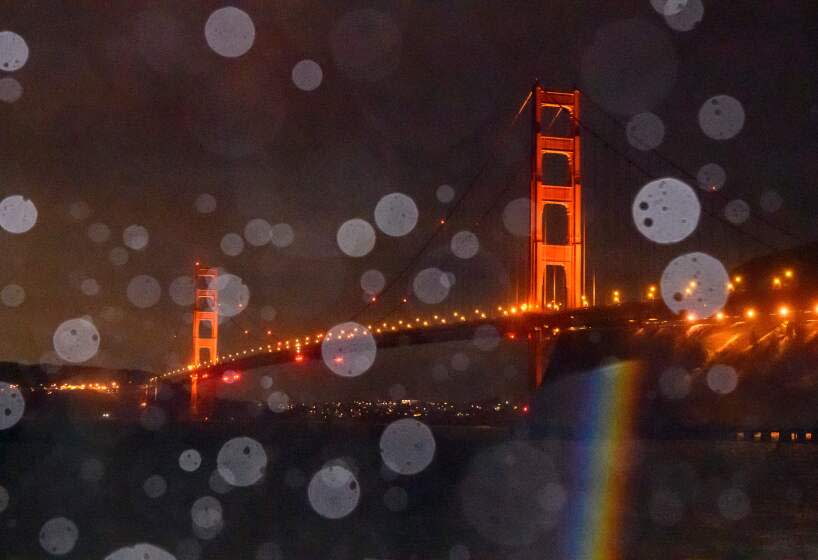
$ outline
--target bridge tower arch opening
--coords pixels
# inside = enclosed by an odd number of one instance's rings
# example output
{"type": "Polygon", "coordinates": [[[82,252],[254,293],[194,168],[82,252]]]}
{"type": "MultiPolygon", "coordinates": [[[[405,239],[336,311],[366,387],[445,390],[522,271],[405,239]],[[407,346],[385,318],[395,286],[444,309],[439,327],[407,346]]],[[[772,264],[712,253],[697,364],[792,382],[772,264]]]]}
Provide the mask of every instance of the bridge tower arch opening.
{"type": "Polygon", "coordinates": [[[580,114],[580,91],[566,92],[548,91],[536,83],[533,88],[531,185],[530,192],[530,238],[529,304],[544,309],[548,303],[554,302],[569,308],[575,308],[583,305],[585,274],[583,218],[581,188],[581,171],[579,118],[580,114]]]}
{"type": "Polygon", "coordinates": [[[196,262],[194,281],[195,296],[193,314],[193,354],[191,363],[196,364],[212,361],[218,357],[218,292],[216,284],[219,272],[216,268],[201,266],[196,262]]]}

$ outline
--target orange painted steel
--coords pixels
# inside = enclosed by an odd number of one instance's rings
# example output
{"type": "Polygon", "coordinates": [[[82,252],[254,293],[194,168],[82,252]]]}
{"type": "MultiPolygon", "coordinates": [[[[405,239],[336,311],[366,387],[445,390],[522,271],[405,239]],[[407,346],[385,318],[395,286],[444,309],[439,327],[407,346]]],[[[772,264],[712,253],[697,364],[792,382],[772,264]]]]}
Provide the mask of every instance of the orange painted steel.
{"type": "Polygon", "coordinates": [[[195,285],[195,295],[193,315],[193,354],[191,364],[197,364],[216,360],[218,356],[218,292],[216,284],[219,271],[215,268],[201,266],[197,263],[194,279],[195,285]],[[209,332],[203,333],[203,327],[210,325],[209,332]],[[203,356],[203,351],[207,352],[207,356],[203,356]]]}
{"type": "Polygon", "coordinates": [[[546,283],[547,267],[560,267],[565,273],[565,306],[569,308],[581,307],[584,293],[584,249],[581,180],[581,156],[579,127],[580,109],[580,91],[560,92],[544,90],[538,83],[533,87],[532,152],[530,200],[530,247],[529,304],[544,309],[549,301],[546,283]],[[565,209],[567,220],[566,244],[547,243],[543,215],[548,205],[558,205],[565,209]],[[544,165],[553,165],[559,160],[567,165],[566,182],[562,185],[544,184],[544,165]],[[554,124],[561,115],[568,124],[562,136],[555,135],[554,124]],[[558,156],[548,159],[548,154],[558,156]]]}

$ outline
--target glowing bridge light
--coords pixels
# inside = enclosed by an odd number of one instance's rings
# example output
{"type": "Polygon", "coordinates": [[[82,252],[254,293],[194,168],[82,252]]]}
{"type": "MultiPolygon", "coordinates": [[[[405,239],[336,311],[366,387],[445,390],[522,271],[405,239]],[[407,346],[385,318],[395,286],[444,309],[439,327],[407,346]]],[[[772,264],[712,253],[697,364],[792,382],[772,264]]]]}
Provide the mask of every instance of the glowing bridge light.
{"type": "Polygon", "coordinates": [[[697,318],[695,314],[691,312],[686,315],[686,320],[689,322],[695,322],[697,318]]]}
{"type": "Polygon", "coordinates": [[[787,278],[793,278],[794,274],[792,269],[788,269],[784,271],[784,276],[787,278]]]}
{"type": "Polygon", "coordinates": [[[716,313],[715,317],[717,321],[722,321],[725,317],[724,313],[720,311],[716,313]]]}
{"type": "Polygon", "coordinates": [[[772,281],[773,287],[780,287],[782,283],[780,278],[778,277],[774,277],[772,281]]]}
{"type": "Polygon", "coordinates": [[[790,312],[790,311],[789,307],[785,305],[781,305],[778,309],[778,313],[780,317],[785,318],[789,316],[790,312]]]}
{"type": "Polygon", "coordinates": [[[745,310],[745,317],[748,319],[752,319],[755,317],[756,313],[754,309],[753,308],[749,308],[745,310]]]}

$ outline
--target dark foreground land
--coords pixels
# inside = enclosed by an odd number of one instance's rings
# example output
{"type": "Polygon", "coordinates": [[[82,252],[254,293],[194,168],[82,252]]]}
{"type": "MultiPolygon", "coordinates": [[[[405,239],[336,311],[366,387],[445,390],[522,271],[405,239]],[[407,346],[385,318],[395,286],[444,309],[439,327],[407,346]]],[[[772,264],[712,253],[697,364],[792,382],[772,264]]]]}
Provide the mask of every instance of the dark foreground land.
{"type": "Polygon", "coordinates": [[[41,415],[0,434],[0,484],[8,490],[11,502],[0,515],[0,557],[11,559],[48,558],[39,543],[41,527],[48,519],[62,515],[77,523],[79,538],[67,558],[101,559],[122,546],[148,541],[181,559],[366,558],[698,558],[818,558],[818,444],[809,443],[676,439],[526,439],[521,428],[434,427],[436,451],[432,465],[414,476],[396,475],[383,466],[378,445],[384,425],[288,421],[265,415],[247,422],[154,425],[151,430],[137,422],[41,415]],[[341,519],[328,519],[317,514],[306,495],[311,476],[326,463],[339,460],[355,472],[362,494],[355,511],[341,519]],[[235,436],[250,436],[262,444],[269,459],[260,482],[248,487],[232,487],[214,473],[220,447],[235,436]],[[222,504],[222,521],[214,531],[195,530],[190,512],[195,500],[212,495],[222,504]],[[186,472],[179,467],[179,454],[192,447],[200,452],[203,462],[195,472],[186,472]],[[160,475],[166,485],[148,483],[151,476],[160,475]]]}

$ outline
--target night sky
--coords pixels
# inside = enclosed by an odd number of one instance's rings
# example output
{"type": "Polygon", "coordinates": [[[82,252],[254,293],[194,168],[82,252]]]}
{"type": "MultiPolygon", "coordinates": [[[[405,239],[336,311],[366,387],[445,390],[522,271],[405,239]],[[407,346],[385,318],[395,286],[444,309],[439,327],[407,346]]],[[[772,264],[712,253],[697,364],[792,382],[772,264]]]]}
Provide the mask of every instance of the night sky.
{"type": "Polygon", "coordinates": [[[633,298],[676,255],[695,250],[709,252],[730,268],[753,256],[816,238],[818,104],[817,11],[813,2],[706,1],[703,19],[692,31],[675,31],[648,2],[460,2],[388,1],[375,3],[299,1],[234,3],[250,16],[256,33],[250,49],[239,57],[222,57],[207,44],[204,25],[221,3],[119,2],[101,8],[97,2],[9,2],[0,9],[0,27],[21,35],[30,50],[25,66],[2,76],[16,79],[23,93],[15,102],[0,102],[0,198],[18,194],[32,200],[38,211],[37,225],[23,234],[0,231],[0,286],[22,286],[25,300],[17,306],[0,305],[0,360],[56,362],[51,336],[63,320],[88,315],[99,330],[102,345],[90,364],[163,370],[187,361],[190,350],[189,309],[170,298],[170,282],[192,272],[196,259],[241,277],[251,294],[247,308],[221,326],[221,348],[229,351],[283,335],[313,333],[354,317],[365,323],[390,313],[405,295],[410,300],[394,318],[510,302],[525,290],[526,240],[508,233],[502,217],[507,204],[528,194],[529,113],[510,123],[535,78],[550,88],[586,90],[584,148],[584,184],[589,224],[589,268],[596,273],[599,294],[618,287],[633,298]],[[717,194],[697,190],[706,213],[695,233],[682,243],[661,247],[638,235],[629,209],[636,191],[651,178],[673,175],[695,186],[698,169],[711,161],[725,168],[727,181],[717,194]],[[394,238],[378,231],[374,251],[359,259],[344,255],[335,240],[343,222],[358,217],[374,224],[373,212],[380,198],[396,191],[412,197],[419,211],[418,225],[407,235],[394,238]],[[723,93],[739,100],[747,116],[741,131],[731,140],[713,140],[703,133],[696,116],[706,99],[723,93]],[[292,227],[293,243],[285,247],[245,245],[240,255],[228,257],[219,246],[227,233],[243,235],[248,221],[258,218],[292,227]],[[414,274],[431,265],[453,273],[456,283],[440,306],[425,305],[410,294],[414,274]],[[659,116],[666,130],[658,154],[634,149],[626,139],[625,122],[645,110],[659,116]],[[154,277],[163,289],[159,303],[140,309],[127,298],[128,283],[139,274],[154,277]],[[366,311],[359,276],[369,269],[380,270],[394,287],[366,311]],[[480,240],[480,253],[466,261],[451,255],[451,235],[466,228],[480,240]],[[322,70],[320,85],[308,92],[296,86],[292,70],[302,60],[314,60],[322,70]],[[146,228],[150,241],[121,264],[124,230],[133,224],[146,228]],[[723,218],[723,205],[734,198],[747,201],[753,216],[735,229],[723,218]],[[438,201],[436,190],[446,183],[465,198],[444,228],[438,222],[455,204],[438,201]],[[203,214],[196,201],[204,193],[215,197],[216,211],[203,214]],[[424,256],[412,260],[428,241],[424,256]]]}

